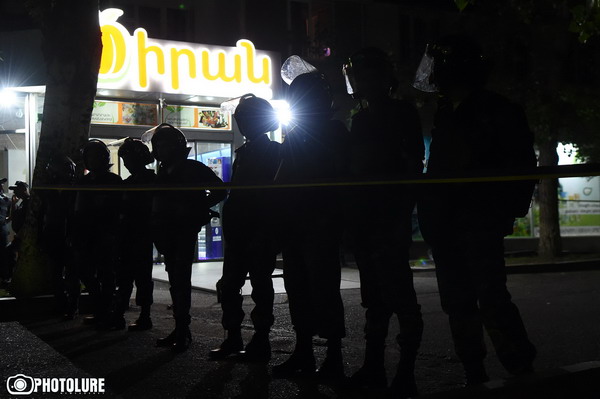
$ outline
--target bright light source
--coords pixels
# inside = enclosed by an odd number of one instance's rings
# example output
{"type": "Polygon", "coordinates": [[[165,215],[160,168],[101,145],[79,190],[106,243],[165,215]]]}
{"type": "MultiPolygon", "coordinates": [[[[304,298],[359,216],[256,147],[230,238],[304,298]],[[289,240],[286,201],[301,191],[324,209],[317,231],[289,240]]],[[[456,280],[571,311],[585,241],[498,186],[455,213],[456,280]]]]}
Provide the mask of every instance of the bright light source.
{"type": "Polygon", "coordinates": [[[0,106],[4,107],[8,107],[13,105],[16,104],[17,97],[13,90],[4,89],[0,91],[0,106]]]}
{"type": "Polygon", "coordinates": [[[288,107],[288,109],[281,109],[277,110],[277,115],[279,120],[282,125],[287,125],[291,122],[292,116],[291,112],[288,107]]]}
{"type": "Polygon", "coordinates": [[[577,152],[577,148],[573,144],[569,143],[559,143],[557,147],[557,151],[559,158],[558,165],[568,165],[573,164],[580,163],[576,158],[577,152]]]}
{"type": "Polygon", "coordinates": [[[288,125],[292,119],[292,115],[289,104],[285,101],[275,100],[271,102],[276,112],[277,117],[281,125],[288,125]]]}

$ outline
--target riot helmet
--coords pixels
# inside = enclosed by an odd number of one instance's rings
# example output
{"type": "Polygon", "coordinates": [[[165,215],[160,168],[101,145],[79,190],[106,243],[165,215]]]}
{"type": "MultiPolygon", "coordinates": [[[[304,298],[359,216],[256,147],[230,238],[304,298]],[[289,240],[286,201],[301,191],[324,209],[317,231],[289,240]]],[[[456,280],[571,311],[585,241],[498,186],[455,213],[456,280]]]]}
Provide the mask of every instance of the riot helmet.
{"type": "Polygon", "coordinates": [[[182,131],[179,129],[167,123],[163,123],[145,132],[142,136],[142,142],[150,142],[152,145],[152,154],[156,160],[162,163],[170,164],[179,159],[186,158],[189,152],[189,148],[187,148],[187,141],[182,131]]]}
{"type": "Polygon", "coordinates": [[[82,149],[82,156],[85,168],[92,172],[103,172],[107,170],[112,166],[110,163],[110,151],[103,141],[96,139],[91,139],[86,143],[82,149]]]}
{"type": "Polygon", "coordinates": [[[127,158],[132,158],[144,165],[151,164],[154,160],[154,158],[150,152],[148,146],[144,144],[141,140],[129,137],[124,140],[118,151],[118,156],[124,159],[127,158]]]}
{"type": "Polygon", "coordinates": [[[343,65],[342,71],[345,79],[347,91],[353,98],[358,99],[375,96],[387,95],[396,90],[398,83],[393,74],[393,65],[390,59],[386,53],[378,48],[373,47],[369,47],[358,51],[349,58],[347,63],[343,65]]]}
{"type": "Polygon", "coordinates": [[[246,94],[240,98],[239,103],[235,109],[234,117],[243,136],[251,140],[264,133],[277,129],[278,125],[277,115],[269,102],[264,99],[257,97],[253,94],[246,94]]]}
{"type": "Polygon", "coordinates": [[[441,38],[436,42],[428,45],[415,76],[414,87],[424,92],[439,92],[443,93],[457,88],[466,89],[476,89],[485,85],[489,71],[489,63],[483,55],[481,47],[469,37],[458,35],[452,35],[441,38]]]}
{"type": "Polygon", "coordinates": [[[288,90],[288,101],[290,105],[290,109],[294,117],[294,120],[300,120],[308,123],[325,118],[329,119],[333,112],[333,99],[330,86],[324,75],[317,72],[299,74],[291,83],[288,90]]]}

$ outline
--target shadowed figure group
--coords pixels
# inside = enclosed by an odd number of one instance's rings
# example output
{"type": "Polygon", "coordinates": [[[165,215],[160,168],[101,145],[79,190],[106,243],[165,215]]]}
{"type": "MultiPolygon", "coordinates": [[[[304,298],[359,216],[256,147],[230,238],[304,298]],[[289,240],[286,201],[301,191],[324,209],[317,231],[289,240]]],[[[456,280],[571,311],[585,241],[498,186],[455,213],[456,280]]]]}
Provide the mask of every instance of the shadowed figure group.
{"type": "MultiPolygon", "coordinates": [[[[157,346],[170,347],[177,352],[185,351],[190,343],[191,272],[199,231],[209,222],[213,214],[210,208],[222,201],[226,195],[222,182],[208,166],[188,158],[189,150],[185,137],[180,130],[168,124],[162,124],[145,133],[143,140],[152,143],[152,153],[144,142],[138,139],[126,138],[117,152],[130,174],[124,181],[111,171],[111,152],[103,141],[93,139],[82,148],[82,158],[86,173],[73,183],[73,172],[70,178],[59,178],[59,172],[54,174],[53,183],[75,185],[75,195],[69,196],[67,191],[48,194],[46,203],[57,207],[45,207],[42,231],[43,243],[52,248],[65,247],[60,251],[49,251],[54,265],[57,297],[61,299],[65,320],[77,317],[81,282],[88,292],[92,305],[92,315],[84,318],[84,323],[94,325],[99,329],[121,330],[126,327],[125,315],[135,283],[136,289],[136,303],[141,309],[138,319],[127,327],[129,331],[142,331],[152,328],[151,307],[153,300],[153,244],[163,256],[168,274],[176,328],[170,335],[157,341],[157,346]],[[145,167],[156,159],[158,163],[158,173],[145,167]],[[208,191],[201,187],[212,187],[208,191]]],[[[68,157],[62,157],[50,162],[47,169],[53,171],[75,170],[75,165],[68,157]]]]}
{"type": "MultiPolygon", "coordinates": [[[[282,251],[285,286],[296,340],[294,351],[286,361],[272,368],[272,376],[287,378],[310,375],[320,380],[344,382],[353,389],[387,389],[393,397],[411,397],[418,394],[414,372],[424,327],[409,263],[409,250],[412,240],[412,212],[417,205],[421,230],[434,255],[443,310],[448,314],[457,354],[464,365],[466,385],[476,385],[489,380],[483,363],[486,353],[483,337],[484,326],[502,363],[514,376],[531,372],[536,352],[507,290],[503,254],[503,237],[511,233],[515,218],[527,214],[535,182],[528,181],[449,184],[430,184],[424,188],[390,183],[425,172],[440,175],[491,171],[507,173],[536,166],[533,137],[521,107],[484,88],[489,68],[480,48],[468,37],[448,36],[429,46],[416,77],[414,88],[437,93],[438,101],[429,160],[425,160],[420,117],[414,104],[391,97],[397,86],[389,56],[375,48],[367,48],[353,54],[343,69],[348,89],[359,104],[349,131],[340,123],[332,120],[332,96],[326,78],[314,69],[291,80],[287,97],[294,120],[288,128],[279,155],[279,166],[273,182],[287,185],[274,191],[255,191],[271,207],[267,225],[273,233],[259,238],[266,257],[262,265],[246,261],[233,286],[237,318],[233,324],[226,321],[231,305],[223,303],[223,324],[229,335],[220,347],[210,352],[211,359],[221,359],[233,354],[244,354],[237,359],[266,361],[271,356],[266,325],[272,324],[272,312],[264,312],[263,304],[271,304],[272,285],[255,283],[257,274],[265,277],[272,272],[274,252],[282,251]],[[346,380],[340,343],[345,334],[343,307],[340,295],[340,239],[344,233],[360,272],[362,305],[366,308],[364,365],[346,380]],[[252,314],[256,332],[244,352],[239,330],[242,315],[240,291],[245,271],[249,271],[256,307],[252,314]],[[388,387],[384,362],[385,345],[391,316],[398,318],[400,359],[393,380],[388,387]],[[328,341],[325,359],[317,369],[312,349],[312,337],[316,334],[328,341]],[[485,198],[476,204],[462,200],[465,191],[472,197],[485,198]],[[326,182],[349,182],[344,188],[326,182]],[[367,184],[374,181],[385,182],[378,185],[367,184]],[[264,294],[256,292],[266,286],[264,294]]],[[[230,264],[226,253],[222,285],[226,287],[230,264]]],[[[249,212],[257,226],[265,214],[249,212]]],[[[266,179],[267,175],[249,177],[244,183],[266,179]]],[[[245,170],[241,161],[234,174],[245,170]]],[[[248,137],[248,149],[255,139],[248,137]]]]}
{"type": "Polygon", "coordinates": [[[131,176],[124,181],[110,171],[110,152],[101,140],[91,140],[83,149],[83,160],[88,173],[74,183],[82,187],[67,203],[73,203],[72,211],[65,210],[67,222],[63,227],[74,254],[65,269],[67,317],[75,317],[78,291],[72,281],[82,280],[93,302],[93,316],[86,320],[103,328],[124,329],[126,324],[124,317],[135,282],[141,315],[129,328],[130,332],[152,328],[152,244],[163,254],[172,296],[175,330],[156,344],[180,352],[190,346],[191,270],[198,233],[211,220],[211,208],[226,198],[223,208],[224,255],[223,274],[218,284],[227,338],[207,355],[215,361],[234,355],[237,360],[267,362],[271,357],[269,334],[274,321],[272,276],[277,254],[282,253],[284,281],[296,343],[290,358],[272,368],[273,378],[309,376],[322,381],[343,381],[352,389],[387,389],[393,397],[412,397],[418,394],[415,372],[424,327],[409,261],[409,251],[412,241],[412,213],[417,206],[421,231],[433,254],[442,307],[447,314],[456,351],[464,367],[467,386],[481,384],[489,379],[483,362],[486,355],[483,332],[487,330],[501,363],[514,376],[532,372],[536,351],[507,289],[502,239],[511,233],[514,220],[527,214],[534,182],[518,181],[408,185],[393,182],[425,172],[439,177],[489,171],[506,173],[536,166],[532,135],[522,108],[500,95],[484,88],[490,67],[480,47],[468,37],[449,36],[429,45],[417,72],[414,87],[438,95],[429,159],[425,155],[420,118],[415,104],[392,96],[398,87],[392,62],[386,53],[373,47],[354,52],[342,69],[348,91],[358,103],[349,128],[334,119],[333,95],[327,78],[312,66],[289,81],[287,96],[293,118],[280,145],[267,135],[278,127],[272,105],[250,93],[241,97],[233,116],[246,142],[237,149],[229,193],[221,181],[205,164],[188,158],[189,149],[182,131],[166,123],[151,129],[140,140],[127,138],[118,152],[131,176]],[[346,379],[342,354],[342,340],[346,334],[341,287],[340,245],[344,235],[360,272],[361,298],[365,313],[365,354],[363,366],[346,379]],[[398,319],[400,359],[389,387],[384,364],[385,348],[391,317],[398,319]],[[248,275],[252,287],[254,336],[245,346],[240,330],[245,316],[241,291],[248,275]],[[315,334],[326,340],[326,355],[318,368],[312,346],[315,334]],[[119,190],[86,190],[93,187],[123,187],[119,190]],[[159,172],[145,168],[156,158],[159,172]]]}

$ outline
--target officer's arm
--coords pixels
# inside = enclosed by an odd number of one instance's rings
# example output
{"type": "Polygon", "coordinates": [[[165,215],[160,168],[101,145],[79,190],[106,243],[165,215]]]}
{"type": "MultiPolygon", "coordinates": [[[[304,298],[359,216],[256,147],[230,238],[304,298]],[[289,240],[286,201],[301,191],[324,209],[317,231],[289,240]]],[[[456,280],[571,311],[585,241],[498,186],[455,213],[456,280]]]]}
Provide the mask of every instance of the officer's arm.
{"type": "MultiPolygon", "coordinates": [[[[211,207],[217,204],[226,198],[227,192],[225,188],[221,189],[209,189],[206,199],[208,207],[211,207]]],[[[225,185],[223,182],[210,168],[206,167],[206,171],[205,173],[204,180],[210,187],[221,186],[225,185]]]]}

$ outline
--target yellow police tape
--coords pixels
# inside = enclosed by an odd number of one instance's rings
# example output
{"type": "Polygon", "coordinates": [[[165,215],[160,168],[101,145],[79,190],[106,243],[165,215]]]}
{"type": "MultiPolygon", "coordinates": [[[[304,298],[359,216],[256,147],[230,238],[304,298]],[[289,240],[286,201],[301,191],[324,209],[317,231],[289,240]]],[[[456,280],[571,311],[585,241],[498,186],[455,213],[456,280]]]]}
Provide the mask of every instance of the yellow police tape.
{"type": "MultiPolygon", "coordinates": [[[[420,184],[448,184],[523,181],[536,181],[542,179],[548,179],[572,177],[588,177],[600,175],[600,164],[582,164],[580,165],[573,165],[550,167],[538,167],[522,173],[507,175],[491,174],[479,176],[446,176],[428,174],[412,175],[411,178],[382,180],[362,181],[324,181],[289,183],[279,183],[236,185],[229,184],[205,186],[174,186],[152,185],[139,186],[131,185],[106,185],[84,186],[77,185],[73,186],[57,185],[37,185],[32,189],[39,190],[84,191],[188,191],[207,190],[272,189],[295,188],[338,187],[363,186],[370,186],[420,184]],[[537,173],[527,173],[533,171],[537,173]]],[[[478,171],[479,174],[486,171],[478,171]]]]}

